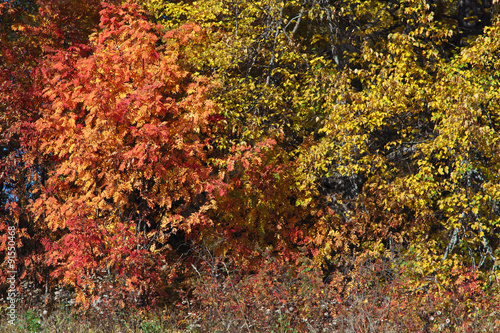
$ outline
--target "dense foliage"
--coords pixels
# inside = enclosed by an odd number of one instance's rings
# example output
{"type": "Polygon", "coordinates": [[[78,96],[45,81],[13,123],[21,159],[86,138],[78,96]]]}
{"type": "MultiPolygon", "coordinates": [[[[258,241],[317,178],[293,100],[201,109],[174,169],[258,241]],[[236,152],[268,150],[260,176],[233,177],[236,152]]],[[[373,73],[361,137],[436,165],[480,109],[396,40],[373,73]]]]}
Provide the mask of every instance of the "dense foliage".
{"type": "MultiPolygon", "coordinates": [[[[315,316],[320,303],[339,316],[358,303],[360,294],[379,308],[381,318],[413,312],[400,327],[429,331],[433,310],[464,315],[458,326],[480,313],[492,312],[499,302],[488,300],[498,288],[498,259],[500,255],[500,80],[500,26],[496,5],[482,1],[357,1],[353,0],[253,1],[170,1],[88,2],[42,0],[0,3],[1,32],[0,95],[1,164],[0,229],[16,226],[19,278],[50,290],[61,285],[76,293],[76,301],[86,307],[106,298],[112,305],[169,303],[194,298],[208,323],[215,315],[210,309],[227,296],[224,306],[245,311],[272,303],[264,291],[277,288],[276,296],[305,318],[315,316]],[[326,294],[313,301],[311,290],[326,294]]],[[[1,253],[7,253],[8,232],[0,240],[1,253]]]]}

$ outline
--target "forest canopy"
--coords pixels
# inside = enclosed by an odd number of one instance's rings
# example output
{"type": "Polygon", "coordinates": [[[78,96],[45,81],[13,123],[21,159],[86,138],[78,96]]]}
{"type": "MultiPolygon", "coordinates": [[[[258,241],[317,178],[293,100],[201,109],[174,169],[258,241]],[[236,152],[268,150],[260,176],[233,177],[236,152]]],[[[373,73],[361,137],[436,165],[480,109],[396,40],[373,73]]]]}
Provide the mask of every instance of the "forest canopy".
{"type": "MultiPolygon", "coordinates": [[[[15,225],[18,279],[51,290],[61,285],[75,293],[77,303],[88,308],[94,300],[113,291],[115,305],[139,304],[138,297],[149,306],[176,303],[185,292],[195,298],[204,291],[199,281],[202,263],[217,259],[219,264],[243,271],[242,277],[255,276],[265,280],[263,270],[285,266],[298,273],[304,265],[346,302],[359,287],[354,281],[367,278],[364,269],[382,264],[384,273],[372,275],[366,285],[383,285],[395,299],[406,299],[408,309],[424,305],[426,298],[464,312],[492,306],[486,299],[498,289],[500,246],[500,30],[497,2],[469,0],[412,0],[168,1],[38,1],[6,1],[0,4],[0,134],[0,259],[7,268],[8,228],[15,225]],[[388,287],[400,275],[399,289],[388,287]]],[[[429,316],[419,315],[414,320],[427,328],[429,316]]],[[[7,276],[4,269],[0,281],[5,284],[7,276]]]]}

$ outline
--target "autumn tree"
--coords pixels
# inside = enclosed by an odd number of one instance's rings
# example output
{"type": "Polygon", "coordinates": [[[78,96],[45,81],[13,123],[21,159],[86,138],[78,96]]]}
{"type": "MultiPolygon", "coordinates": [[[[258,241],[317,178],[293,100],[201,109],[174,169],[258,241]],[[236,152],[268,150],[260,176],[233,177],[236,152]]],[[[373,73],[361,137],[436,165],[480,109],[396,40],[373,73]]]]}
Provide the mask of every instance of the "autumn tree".
{"type": "Polygon", "coordinates": [[[40,106],[40,117],[34,124],[37,136],[33,142],[37,149],[30,154],[31,161],[42,158],[48,170],[47,179],[37,192],[38,197],[30,203],[39,231],[46,230],[43,241],[52,277],[75,288],[80,302],[84,303],[99,292],[96,277],[106,277],[109,285],[117,284],[129,289],[151,285],[153,281],[158,282],[159,270],[163,265],[167,280],[175,276],[176,268],[170,265],[180,240],[193,234],[201,226],[211,224],[203,214],[210,206],[210,197],[216,185],[205,157],[210,150],[210,116],[215,106],[203,97],[211,85],[206,78],[188,73],[178,65],[185,54],[180,50],[197,36],[197,26],[186,26],[165,33],[142,17],[140,7],[130,2],[122,6],[105,5],[101,13],[99,32],[91,36],[89,45],[75,44],[66,49],[54,48],[39,67],[44,82],[43,101],[40,106]]]}
{"type": "MultiPolygon", "coordinates": [[[[339,214],[350,217],[346,220],[355,227],[345,233],[344,228],[333,224],[332,233],[338,241],[355,231],[356,248],[392,250],[397,243],[406,244],[408,258],[417,258],[414,268],[422,273],[412,277],[421,284],[424,277],[429,277],[442,288],[450,288],[461,273],[470,269],[481,269],[487,276],[494,277],[498,253],[496,195],[491,186],[497,182],[496,143],[496,95],[495,66],[488,54],[496,52],[490,41],[495,40],[496,22],[485,34],[461,49],[446,46],[453,41],[457,33],[446,21],[437,21],[431,3],[422,13],[420,4],[409,5],[405,9],[403,17],[407,17],[407,25],[391,31],[384,39],[367,41],[355,62],[358,67],[348,71],[348,75],[361,81],[361,89],[331,87],[326,106],[331,110],[323,128],[325,135],[314,150],[306,153],[316,174],[323,174],[321,168],[326,167],[334,183],[343,177],[355,184],[357,179],[363,179],[363,190],[351,207],[342,204],[346,200],[334,193],[332,204],[339,214]],[[317,155],[322,163],[314,165],[317,155]],[[382,241],[382,247],[372,246],[382,241]],[[379,233],[372,230],[375,225],[379,233]]],[[[340,248],[332,238],[326,252],[339,253],[340,248]]]]}
{"type": "MultiPolygon", "coordinates": [[[[281,133],[285,139],[277,143],[288,152],[286,163],[293,166],[289,171],[294,185],[287,188],[289,199],[310,210],[308,216],[326,213],[327,217],[318,221],[311,238],[316,240],[322,258],[331,263],[346,254],[361,253],[376,255],[404,246],[407,258],[419,258],[415,265],[425,273],[414,280],[442,272],[439,282],[448,287],[454,273],[471,267],[494,273],[497,253],[495,196],[489,189],[496,182],[495,143],[495,64],[489,54],[495,54],[493,28],[474,41],[496,11],[486,3],[464,11],[465,2],[429,1],[384,2],[380,1],[294,1],[174,3],[152,1],[143,1],[155,17],[166,25],[174,27],[184,22],[197,22],[207,34],[207,39],[191,47],[201,56],[189,64],[197,70],[218,75],[223,83],[214,98],[221,103],[233,140],[253,143],[269,133],[281,133]],[[474,117],[485,117],[477,131],[471,129],[474,117]],[[470,32],[465,31],[464,20],[475,26],[470,32]],[[476,110],[473,117],[467,113],[469,109],[476,110]],[[464,35],[471,36],[466,44],[464,35]]],[[[302,218],[301,225],[312,219],[302,218]]]]}
{"type": "MultiPolygon", "coordinates": [[[[244,268],[255,270],[271,255],[292,263],[301,255],[312,257],[330,274],[344,273],[345,292],[352,291],[363,267],[382,260],[394,272],[405,274],[406,291],[450,292],[473,277],[485,283],[496,280],[499,251],[498,226],[498,42],[498,20],[495,5],[470,1],[257,1],[172,2],[144,0],[145,13],[133,2],[118,6],[105,5],[98,16],[89,4],[78,6],[85,23],[77,23],[65,9],[70,2],[39,2],[38,15],[21,13],[12,29],[3,28],[2,88],[3,128],[2,183],[8,194],[1,198],[4,212],[32,227],[27,233],[43,240],[45,258],[53,280],[74,286],[83,304],[112,286],[120,290],[115,296],[122,302],[129,291],[158,292],[186,269],[182,262],[198,243],[244,268]],[[34,57],[17,71],[16,54],[34,57]],[[23,93],[9,95],[16,88],[23,93]]],[[[3,3],[3,20],[12,20],[5,13],[15,7],[3,3]]]]}
{"type": "MultiPolygon", "coordinates": [[[[1,27],[0,32],[1,45],[0,56],[0,127],[1,137],[0,186],[2,190],[0,205],[2,211],[0,228],[4,228],[8,225],[15,225],[17,229],[18,272],[23,279],[44,283],[47,277],[41,254],[40,239],[46,234],[35,224],[33,215],[29,209],[29,201],[38,198],[36,191],[45,181],[48,169],[44,159],[37,152],[35,142],[37,135],[33,124],[40,116],[40,110],[42,103],[42,91],[44,84],[38,69],[44,56],[55,48],[64,48],[74,44],[88,42],[88,36],[99,21],[100,1],[79,2],[75,1],[10,1],[1,3],[0,10],[1,27]]],[[[5,237],[3,233],[0,248],[5,249],[5,237]]]]}

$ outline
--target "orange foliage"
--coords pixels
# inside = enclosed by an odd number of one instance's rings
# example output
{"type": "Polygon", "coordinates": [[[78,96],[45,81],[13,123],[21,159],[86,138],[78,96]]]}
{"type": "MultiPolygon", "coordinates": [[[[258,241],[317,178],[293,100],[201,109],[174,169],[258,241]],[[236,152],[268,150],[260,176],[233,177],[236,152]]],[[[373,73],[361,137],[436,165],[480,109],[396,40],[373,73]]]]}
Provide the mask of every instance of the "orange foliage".
{"type": "Polygon", "coordinates": [[[45,82],[43,115],[35,124],[39,134],[39,149],[53,167],[39,197],[31,207],[41,227],[50,230],[50,236],[44,239],[48,263],[54,268],[51,275],[77,288],[78,300],[84,303],[98,291],[94,276],[105,278],[110,285],[117,284],[127,289],[145,289],[152,281],[159,282],[159,270],[175,252],[172,242],[177,237],[189,237],[196,227],[212,223],[204,214],[210,206],[210,196],[217,183],[206,160],[210,145],[210,125],[208,116],[214,111],[215,105],[204,97],[211,84],[206,78],[193,76],[178,66],[181,46],[196,37],[197,27],[189,26],[163,34],[160,27],[146,21],[137,5],[128,3],[118,7],[106,5],[101,13],[100,31],[92,36],[90,46],[79,45],[56,51],[45,59],[41,69],[45,82]]]}

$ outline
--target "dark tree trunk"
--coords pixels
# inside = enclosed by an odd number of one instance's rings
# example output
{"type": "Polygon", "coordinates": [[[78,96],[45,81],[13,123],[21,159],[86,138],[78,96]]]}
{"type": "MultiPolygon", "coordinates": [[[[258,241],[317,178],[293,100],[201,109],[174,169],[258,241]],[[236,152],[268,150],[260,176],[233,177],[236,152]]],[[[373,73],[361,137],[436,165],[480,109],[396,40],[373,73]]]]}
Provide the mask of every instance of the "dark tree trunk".
{"type": "Polygon", "coordinates": [[[478,35],[482,33],[484,27],[491,24],[491,13],[490,11],[492,4],[491,0],[458,0],[458,26],[462,39],[472,35],[478,35]]]}

